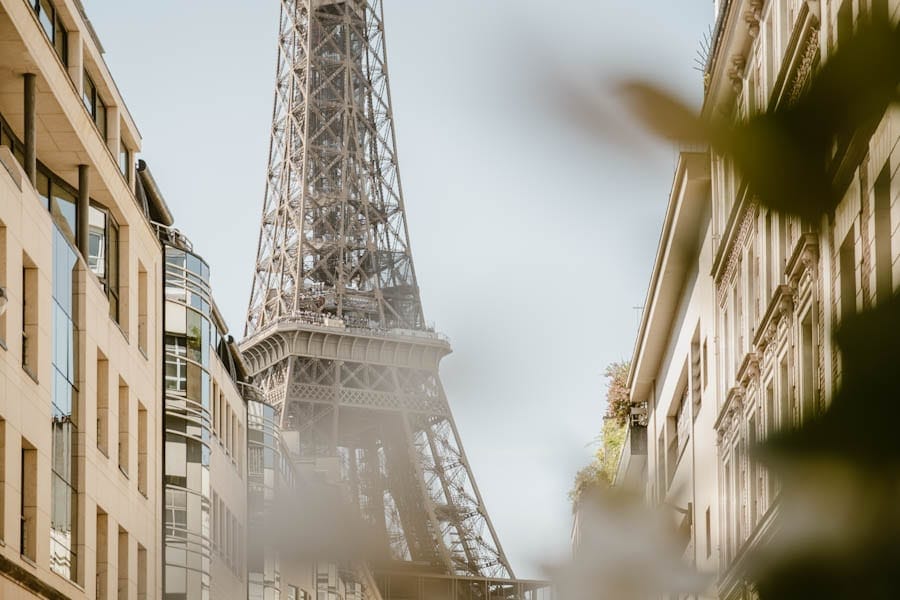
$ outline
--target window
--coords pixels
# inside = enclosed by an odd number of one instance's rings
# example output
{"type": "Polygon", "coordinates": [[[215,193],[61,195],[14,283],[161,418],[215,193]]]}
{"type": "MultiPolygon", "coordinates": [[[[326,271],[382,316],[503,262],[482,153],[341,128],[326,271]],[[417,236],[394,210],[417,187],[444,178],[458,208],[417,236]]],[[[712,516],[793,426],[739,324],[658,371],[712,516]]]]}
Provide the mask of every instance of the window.
{"type": "Polygon", "coordinates": [[[710,558],[712,552],[711,533],[711,514],[710,507],[707,507],[705,514],[706,554],[706,559],[710,558]]]}
{"type": "Polygon", "coordinates": [[[54,217],[55,222],[69,241],[74,244],[76,239],[75,234],[77,230],[77,216],[76,203],[77,193],[75,189],[54,179],[51,181],[50,194],[50,209],[51,213],[54,217]]]}
{"type": "Polygon", "coordinates": [[[95,124],[105,143],[107,136],[107,107],[101,97],[93,80],[85,69],[83,76],[83,102],[88,112],[95,124]]]}
{"type": "Polygon", "coordinates": [[[146,409],[142,404],[138,403],[138,488],[139,492],[146,496],[148,492],[147,486],[148,484],[148,414],[146,409]]]}
{"type": "Polygon", "coordinates": [[[108,457],[109,432],[109,364],[107,358],[98,348],[97,353],[96,373],[97,385],[96,391],[97,395],[97,447],[102,453],[108,457]]]}
{"type": "Polygon", "coordinates": [[[0,416],[0,540],[5,540],[5,505],[6,483],[6,421],[0,416]]]}
{"type": "Polygon", "coordinates": [[[118,410],[119,433],[118,444],[118,465],[121,472],[127,477],[129,476],[130,458],[129,446],[130,424],[129,389],[125,382],[120,378],[119,383],[118,410]]]}
{"type": "Polygon", "coordinates": [[[775,11],[771,9],[771,5],[766,17],[764,26],[765,32],[765,53],[768,58],[766,68],[767,73],[766,80],[766,92],[765,97],[768,98],[773,89],[778,73],[779,58],[775,43],[775,37],[776,29],[774,21],[775,11]]]}
{"type": "Polygon", "coordinates": [[[47,37],[50,41],[56,53],[64,65],[68,65],[68,43],[67,32],[53,4],[48,0],[31,0],[32,7],[36,14],[42,29],[47,37]]]}
{"type": "Polygon", "coordinates": [[[230,408],[226,403],[225,420],[225,441],[226,451],[228,454],[232,454],[233,444],[233,424],[234,420],[230,408]]]}
{"type": "Polygon", "coordinates": [[[733,336],[735,348],[734,355],[733,373],[737,374],[739,368],[743,357],[745,343],[744,328],[744,315],[743,278],[742,279],[744,262],[742,256],[739,261],[735,278],[733,292],[734,320],[733,322],[734,330],[733,336]]]}
{"type": "Polygon", "coordinates": [[[237,428],[235,456],[239,474],[243,475],[242,471],[243,467],[243,454],[244,450],[243,435],[243,427],[239,422],[237,428]]]}
{"type": "Polygon", "coordinates": [[[129,576],[129,536],[126,530],[119,526],[118,531],[118,586],[117,590],[119,599],[128,598],[129,576]]]}
{"type": "Polygon", "coordinates": [[[836,34],[838,45],[842,46],[851,38],[853,31],[853,9],[851,0],[843,0],[837,14],[836,27],[836,34]]]}
{"type": "Polygon", "coordinates": [[[668,417],[666,426],[668,445],[667,444],[666,469],[666,489],[671,486],[674,476],[678,461],[680,445],[679,443],[677,425],[677,417],[668,417]]]}
{"type": "Polygon", "coordinates": [[[856,265],[854,232],[852,227],[840,247],[839,263],[840,267],[840,280],[841,300],[840,304],[842,321],[852,316],[856,311],[857,294],[855,269],[856,265]]]}
{"type": "Polygon", "coordinates": [[[147,551],[142,545],[138,544],[137,551],[137,567],[138,571],[137,576],[137,600],[148,600],[148,566],[147,551]]]}
{"type": "Polygon", "coordinates": [[[211,544],[213,552],[218,552],[219,535],[218,526],[218,495],[213,489],[210,496],[211,502],[210,519],[211,525],[210,530],[211,544]]]}
{"type": "Polygon", "coordinates": [[[691,344],[690,374],[691,392],[693,403],[693,419],[696,419],[700,410],[702,399],[702,354],[699,339],[699,325],[691,344]]]}
{"type": "Polygon", "coordinates": [[[811,311],[809,311],[802,320],[800,330],[800,361],[801,365],[800,378],[800,397],[802,410],[801,421],[805,422],[813,417],[817,400],[817,393],[815,383],[815,350],[813,332],[813,325],[811,311]]]}
{"type": "Polygon", "coordinates": [[[166,353],[166,369],[165,374],[166,390],[175,392],[186,393],[187,389],[187,342],[184,336],[165,335],[166,353]]]}
{"type": "Polygon", "coordinates": [[[892,236],[890,177],[890,159],[878,175],[874,187],[874,222],[876,282],[876,295],[878,302],[882,303],[888,300],[893,292],[891,234],[892,236]]]}
{"type": "Polygon", "coordinates": [[[22,333],[22,367],[33,379],[37,380],[38,374],[38,367],[37,363],[39,339],[38,332],[38,312],[37,299],[38,285],[37,268],[28,255],[23,253],[23,269],[22,278],[23,282],[22,317],[23,328],[22,333]]]}
{"type": "Polygon", "coordinates": [[[780,367],[779,379],[780,397],[779,399],[781,423],[781,428],[786,429],[792,427],[794,423],[793,418],[794,413],[792,404],[793,402],[789,367],[786,356],[782,361],[780,367]]]}
{"type": "Polygon", "coordinates": [[[39,195],[41,202],[45,209],[50,209],[50,177],[42,168],[38,167],[36,175],[36,189],[39,195]]]}
{"type": "Polygon", "coordinates": [[[724,544],[726,565],[731,560],[734,535],[733,516],[734,496],[733,483],[731,475],[731,468],[730,461],[728,459],[723,466],[724,475],[723,481],[724,493],[724,509],[725,513],[724,517],[725,525],[725,542],[724,544]]]}
{"type": "Polygon", "coordinates": [[[218,419],[219,412],[218,393],[218,385],[214,379],[212,382],[212,429],[214,434],[219,438],[218,419]]]}
{"type": "Polygon", "coordinates": [[[33,562],[36,558],[37,510],[37,452],[33,445],[22,437],[21,452],[20,477],[20,554],[33,562]]]}
{"type": "Polygon", "coordinates": [[[96,596],[97,600],[108,600],[109,596],[108,583],[109,562],[108,515],[98,506],[96,517],[96,553],[95,557],[96,569],[96,596]]]}
{"type": "Polygon", "coordinates": [[[702,361],[701,365],[702,375],[702,390],[705,390],[708,384],[708,351],[707,338],[704,338],[702,348],[702,361]]]}
{"type": "Polygon", "coordinates": [[[751,531],[755,526],[759,517],[759,501],[761,497],[760,491],[762,488],[760,481],[761,473],[762,469],[754,457],[753,452],[757,443],[758,436],[757,427],[757,416],[753,413],[748,422],[748,438],[747,442],[749,467],[750,471],[749,482],[749,523],[751,531]]]}
{"type": "Polygon", "coordinates": [[[106,274],[107,246],[106,246],[107,216],[105,212],[92,205],[89,210],[89,247],[88,266],[101,280],[105,280],[106,274]]]}
{"type": "MultiPolygon", "coordinates": [[[[0,348],[6,349],[6,313],[8,309],[9,293],[7,274],[7,252],[6,248],[7,242],[7,231],[4,223],[0,220],[0,348]]],[[[3,510],[0,510],[1,515],[3,510]]]]}
{"type": "Polygon", "coordinates": [[[78,368],[76,330],[77,254],[57,227],[53,230],[52,308],[53,312],[51,401],[52,405],[51,436],[51,482],[50,570],[75,582],[77,575],[77,549],[80,533],[78,514],[76,449],[78,436],[78,396],[76,369],[78,368]]]}
{"type": "Polygon", "coordinates": [[[686,388],[681,396],[675,419],[676,421],[675,443],[676,453],[676,462],[686,446],[689,439],[691,430],[690,405],[688,393],[686,388]]]}
{"type": "Polygon", "coordinates": [[[767,210],[765,217],[765,236],[763,250],[761,253],[763,257],[769,256],[764,259],[764,304],[767,305],[773,293],[774,288],[773,265],[773,257],[775,253],[772,219],[773,213],[767,210]]]}
{"type": "Polygon", "coordinates": [[[140,262],[138,264],[138,348],[147,356],[148,344],[148,272],[140,262]]]}
{"type": "Polygon", "coordinates": [[[119,160],[119,167],[122,174],[126,180],[130,182],[131,153],[124,141],[120,141],[119,160]]]}
{"type": "Polygon", "coordinates": [[[108,263],[107,268],[108,272],[106,281],[107,293],[109,300],[109,312],[110,316],[115,322],[120,323],[120,305],[119,294],[120,274],[119,263],[121,250],[119,246],[119,226],[111,219],[109,219],[108,237],[107,242],[108,263]]]}

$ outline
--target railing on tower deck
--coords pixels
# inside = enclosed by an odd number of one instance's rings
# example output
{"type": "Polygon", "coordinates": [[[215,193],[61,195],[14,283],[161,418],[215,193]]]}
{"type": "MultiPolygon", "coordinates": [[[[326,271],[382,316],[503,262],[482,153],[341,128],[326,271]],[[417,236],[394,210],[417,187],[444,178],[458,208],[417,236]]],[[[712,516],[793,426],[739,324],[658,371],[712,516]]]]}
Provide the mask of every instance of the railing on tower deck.
{"type": "Polygon", "coordinates": [[[546,581],[443,575],[408,572],[380,572],[376,569],[374,576],[383,600],[398,600],[412,597],[433,598],[451,598],[465,600],[555,600],[556,592],[552,585],[546,581]]]}
{"type": "Polygon", "coordinates": [[[282,325],[299,325],[314,326],[343,331],[348,333],[388,338],[413,337],[450,343],[450,338],[445,334],[435,331],[433,325],[423,330],[399,328],[385,328],[374,322],[331,316],[327,314],[308,311],[300,311],[295,314],[279,317],[268,323],[254,333],[248,340],[264,337],[270,331],[282,325]]]}
{"type": "Polygon", "coordinates": [[[253,401],[261,403],[265,403],[265,394],[259,386],[244,382],[237,382],[237,385],[242,397],[248,401],[253,401]]]}

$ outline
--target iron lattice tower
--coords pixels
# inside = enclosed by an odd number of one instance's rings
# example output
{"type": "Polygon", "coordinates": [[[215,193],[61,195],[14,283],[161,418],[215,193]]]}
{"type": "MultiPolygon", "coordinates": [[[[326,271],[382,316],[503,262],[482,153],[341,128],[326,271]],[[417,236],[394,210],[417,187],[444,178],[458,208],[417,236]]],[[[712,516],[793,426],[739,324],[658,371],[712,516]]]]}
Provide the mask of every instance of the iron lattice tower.
{"type": "Polygon", "coordinates": [[[399,175],[387,71],[381,0],[281,0],[276,87],[266,188],[257,260],[242,349],[269,402],[279,410],[281,426],[299,458],[339,457],[344,478],[367,519],[382,532],[394,559],[439,574],[499,578],[513,577],[474,480],[439,378],[438,363],[451,349],[446,341],[425,326],[411,253],[399,175]]]}

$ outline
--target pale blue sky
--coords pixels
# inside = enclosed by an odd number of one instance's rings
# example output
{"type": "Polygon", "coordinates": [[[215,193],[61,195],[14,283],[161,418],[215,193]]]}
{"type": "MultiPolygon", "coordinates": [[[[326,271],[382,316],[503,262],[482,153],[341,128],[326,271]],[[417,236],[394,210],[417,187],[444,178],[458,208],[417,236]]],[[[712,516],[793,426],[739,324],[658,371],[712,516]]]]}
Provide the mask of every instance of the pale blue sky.
{"type": "MultiPolygon", "coordinates": [[[[639,153],[596,143],[564,119],[552,88],[563,78],[589,82],[635,72],[665,81],[698,98],[701,76],[692,68],[700,40],[712,20],[712,0],[453,0],[385,0],[386,32],[400,163],[414,256],[427,318],[451,337],[455,351],[443,363],[442,375],[477,482],[517,576],[540,577],[540,564],[567,549],[571,523],[567,494],[575,471],[589,460],[603,411],[603,369],[609,362],[631,356],[637,321],[635,307],[643,303],[672,173],[672,151],[658,145],[639,153]]],[[[278,0],[84,0],[113,74],[144,138],[143,158],[149,163],[181,228],[211,265],[215,297],[235,334],[241,333],[248,298],[263,193],[274,79],[278,0]]]]}

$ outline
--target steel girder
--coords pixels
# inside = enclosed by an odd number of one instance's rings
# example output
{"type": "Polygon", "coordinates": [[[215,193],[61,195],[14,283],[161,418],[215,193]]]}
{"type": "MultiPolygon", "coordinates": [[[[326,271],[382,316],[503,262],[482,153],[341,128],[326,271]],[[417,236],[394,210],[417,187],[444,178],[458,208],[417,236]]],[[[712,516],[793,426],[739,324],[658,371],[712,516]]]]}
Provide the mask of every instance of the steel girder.
{"type": "Polygon", "coordinates": [[[450,347],[426,332],[410,247],[399,173],[387,73],[381,0],[281,0],[275,96],[265,195],[256,262],[243,346],[268,403],[278,408],[282,430],[294,433],[296,458],[339,456],[344,477],[364,516],[382,531],[394,560],[431,565],[433,572],[450,576],[513,577],[474,480],[439,379],[437,363],[450,347]]]}
{"type": "Polygon", "coordinates": [[[276,83],[267,178],[256,265],[245,332],[248,336],[281,317],[304,311],[335,315],[350,323],[409,328],[421,328],[423,321],[401,190],[386,65],[381,0],[282,0],[281,6],[276,83]]]}

